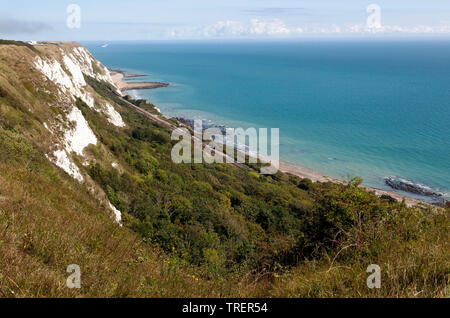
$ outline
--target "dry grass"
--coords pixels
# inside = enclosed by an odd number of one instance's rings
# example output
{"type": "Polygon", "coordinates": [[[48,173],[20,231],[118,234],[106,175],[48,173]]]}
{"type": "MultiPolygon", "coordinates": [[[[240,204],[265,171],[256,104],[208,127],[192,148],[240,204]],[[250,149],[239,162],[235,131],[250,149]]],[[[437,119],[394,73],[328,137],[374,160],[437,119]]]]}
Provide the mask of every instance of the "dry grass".
{"type": "Polygon", "coordinates": [[[188,295],[192,297],[209,297],[230,296],[241,297],[259,295],[258,286],[249,284],[246,279],[239,279],[231,276],[210,280],[202,278],[202,269],[189,266],[162,254],[158,248],[145,243],[129,229],[120,227],[111,219],[109,209],[105,208],[86,188],[49,163],[39,150],[18,134],[0,129],[0,293],[2,297],[184,297],[188,295]],[[82,271],[82,287],[79,291],[66,288],[66,280],[69,275],[66,271],[69,264],[78,264],[82,271]]]}
{"type": "Polygon", "coordinates": [[[275,297],[449,297],[450,265],[449,211],[440,210],[433,213],[418,210],[412,211],[397,211],[399,219],[395,223],[373,228],[364,233],[365,239],[358,242],[361,237],[354,236],[352,240],[344,244],[342,249],[315,261],[308,261],[282,276],[276,281],[270,294],[275,297]],[[369,264],[378,264],[381,268],[381,289],[368,289],[366,282],[369,275],[366,271],[369,264]]]}
{"type": "MultiPolygon", "coordinates": [[[[89,191],[87,186],[79,184],[50,163],[44,156],[55,142],[42,124],[57,116],[65,105],[55,98],[57,88],[32,68],[32,61],[35,53],[27,48],[13,45],[0,45],[0,148],[0,297],[406,297],[450,297],[448,288],[450,269],[449,210],[437,212],[401,208],[393,213],[398,216],[394,221],[383,224],[368,224],[364,231],[356,227],[349,233],[339,249],[323,254],[292,269],[285,269],[285,274],[265,275],[249,272],[212,277],[206,268],[190,266],[178,258],[165,255],[151,242],[145,242],[129,229],[120,227],[112,220],[109,209],[103,205],[100,198],[89,191]],[[71,263],[80,265],[82,272],[82,287],[79,291],[66,288],[67,268],[71,263]],[[366,285],[368,264],[379,264],[382,270],[382,289],[369,290],[366,285]]],[[[105,147],[97,147],[108,166],[116,159],[105,147]]],[[[60,54],[58,45],[43,46],[42,55],[60,54]]],[[[87,178],[88,184],[95,188],[93,181],[87,178]]],[[[239,219],[231,219],[239,227],[239,219]]]]}
{"type": "Polygon", "coordinates": [[[106,211],[82,188],[63,178],[55,181],[22,169],[0,163],[0,290],[3,297],[186,297],[207,297],[230,296],[242,297],[258,295],[256,288],[228,277],[210,281],[202,279],[198,270],[177,263],[144,243],[130,230],[118,227],[107,215],[106,211]],[[71,290],[66,287],[66,280],[69,275],[65,272],[68,264],[79,264],[82,270],[82,288],[78,290],[71,290]]]}

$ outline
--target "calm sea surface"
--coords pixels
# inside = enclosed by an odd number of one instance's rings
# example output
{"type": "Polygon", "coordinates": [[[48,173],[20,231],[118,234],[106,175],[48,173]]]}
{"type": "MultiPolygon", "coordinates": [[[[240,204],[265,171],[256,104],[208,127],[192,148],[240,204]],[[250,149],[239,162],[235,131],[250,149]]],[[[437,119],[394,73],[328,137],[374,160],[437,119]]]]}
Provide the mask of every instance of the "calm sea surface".
{"type": "Polygon", "coordinates": [[[336,42],[196,43],[112,43],[106,48],[102,48],[100,43],[84,43],[93,54],[107,66],[149,76],[138,80],[164,81],[174,84],[168,88],[135,92],[139,97],[149,99],[166,114],[172,116],[207,119],[232,127],[255,127],[280,128],[280,155],[282,160],[336,177],[355,175],[363,177],[367,185],[379,188],[389,189],[384,183],[384,176],[397,176],[430,186],[445,193],[450,192],[450,41],[431,41],[403,42],[361,41],[336,42]]]}

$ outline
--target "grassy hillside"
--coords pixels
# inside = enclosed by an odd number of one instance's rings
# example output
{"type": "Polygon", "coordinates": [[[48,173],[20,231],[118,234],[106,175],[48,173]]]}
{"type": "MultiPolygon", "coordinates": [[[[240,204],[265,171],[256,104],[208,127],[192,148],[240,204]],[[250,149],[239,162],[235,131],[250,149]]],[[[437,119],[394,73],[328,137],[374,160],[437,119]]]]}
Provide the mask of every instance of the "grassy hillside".
{"type": "MultiPolygon", "coordinates": [[[[173,164],[170,158],[172,144],[169,130],[138,113],[116,94],[110,85],[85,75],[85,79],[98,102],[108,102],[116,108],[127,125],[123,128],[112,126],[102,113],[95,111],[79,99],[75,102],[100,142],[86,148],[84,158],[72,154],[87,180],[80,184],[45,158],[55,138],[42,124],[59,115],[64,116],[64,107],[57,99],[56,87],[39,79],[32,62],[36,54],[47,56],[54,54],[53,49],[43,48],[37,53],[26,46],[0,43],[0,293],[2,297],[71,296],[104,297],[205,297],[372,297],[381,296],[402,297],[448,297],[449,267],[449,209],[433,209],[427,206],[410,208],[389,198],[381,199],[358,186],[361,180],[355,178],[345,185],[315,183],[285,174],[263,177],[250,168],[243,169],[229,165],[173,164]],[[66,289],[66,266],[77,263],[82,269],[82,290],[66,289]],[[376,263],[382,268],[382,289],[368,290],[366,267],[376,263]],[[124,228],[115,223],[107,206],[108,201],[122,212],[124,228]]],[[[154,106],[143,101],[131,101],[140,107],[157,115],[154,106]]]]}

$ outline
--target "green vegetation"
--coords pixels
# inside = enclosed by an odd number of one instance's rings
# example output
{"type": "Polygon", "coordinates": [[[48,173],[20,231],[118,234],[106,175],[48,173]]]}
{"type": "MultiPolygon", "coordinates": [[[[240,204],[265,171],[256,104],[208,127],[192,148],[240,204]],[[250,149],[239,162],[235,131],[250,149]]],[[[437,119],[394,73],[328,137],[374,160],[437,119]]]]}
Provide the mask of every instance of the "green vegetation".
{"type": "MultiPolygon", "coordinates": [[[[115,106],[128,126],[120,129],[109,124],[104,115],[91,109],[80,100],[76,102],[100,142],[86,149],[89,166],[80,166],[97,188],[96,195],[48,162],[45,156],[44,129],[39,130],[45,112],[52,112],[47,99],[38,95],[35,81],[28,79],[13,87],[29,91],[28,99],[21,99],[0,79],[0,211],[0,294],[7,297],[22,296],[65,296],[146,297],[150,296],[245,297],[447,297],[450,271],[449,209],[437,209],[429,206],[409,207],[386,196],[380,198],[360,187],[361,180],[355,177],[345,185],[330,183],[318,183],[281,173],[271,176],[261,176],[250,167],[240,168],[230,165],[174,164],[170,157],[172,146],[170,131],[133,110],[118,96],[110,85],[86,77],[87,82],[102,98],[115,106]],[[83,288],[79,291],[69,291],[64,286],[68,264],[78,264],[87,270],[83,274],[83,288]],[[371,290],[366,287],[366,267],[376,263],[382,268],[382,289],[371,290]],[[101,193],[123,213],[123,229],[114,224],[101,193]],[[22,104],[34,98],[43,105],[31,115],[22,104]]],[[[157,115],[152,104],[127,98],[130,102],[157,115]]]]}
{"type": "MultiPolygon", "coordinates": [[[[434,214],[430,208],[413,209],[386,196],[381,198],[359,187],[362,180],[355,178],[346,186],[329,183],[323,184],[283,174],[265,177],[249,170],[223,165],[174,165],[170,159],[171,144],[168,131],[149,120],[124,109],[123,114],[130,128],[120,132],[104,129],[96,130],[107,147],[131,169],[120,174],[115,168],[93,164],[89,172],[92,178],[104,188],[109,198],[125,215],[125,224],[141,235],[144,240],[162,247],[166,253],[174,255],[187,263],[209,267],[208,277],[218,277],[225,274],[254,272],[275,274],[290,273],[293,268],[302,267],[304,263],[314,259],[320,267],[326,259],[334,259],[334,263],[344,260],[347,265],[356,262],[363,278],[367,266],[373,263],[386,264],[380,256],[396,260],[392,248],[400,242],[398,253],[404,253],[412,238],[398,235],[396,230],[408,220],[407,232],[420,229],[427,234],[425,218],[434,219],[431,227],[441,236],[420,237],[431,244],[432,237],[442,249],[435,254],[427,255],[428,262],[435,261],[443,266],[435,273],[424,271],[420,288],[428,287],[424,282],[433,281],[435,285],[427,291],[428,295],[448,283],[448,254],[444,248],[447,236],[448,214],[434,214]],[[396,234],[391,240],[386,238],[396,234]]],[[[86,114],[90,121],[100,128],[94,113],[86,114]]],[[[429,254],[429,250],[421,243],[422,248],[429,254]]],[[[363,288],[364,282],[356,280],[363,288]]]]}
{"type": "Polygon", "coordinates": [[[187,293],[194,297],[216,297],[218,291],[228,295],[247,296],[258,292],[250,286],[244,291],[234,289],[235,279],[226,277],[216,280],[197,279],[201,275],[201,269],[181,264],[176,258],[165,255],[159,250],[145,243],[128,229],[118,227],[104,211],[108,210],[98,202],[84,186],[75,182],[67,175],[58,171],[28,140],[8,130],[0,129],[0,297],[184,297],[187,293]],[[69,290],[65,284],[68,275],[66,269],[69,264],[78,264],[82,269],[82,290],[69,290]]]}
{"type": "Polygon", "coordinates": [[[38,50],[32,45],[28,43],[20,41],[10,40],[6,40],[0,39],[0,45],[9,45],[22,46],[26,47],[30,49],[36,53],[38,53],[38,50]]]}
{"type": "Polygon", "coordinates": [[[93,61],[91,64],[92,64],[93,71],[98,74],[103,75],[105,74],[104,70],[99,67],[96,62],[93,61]]]}

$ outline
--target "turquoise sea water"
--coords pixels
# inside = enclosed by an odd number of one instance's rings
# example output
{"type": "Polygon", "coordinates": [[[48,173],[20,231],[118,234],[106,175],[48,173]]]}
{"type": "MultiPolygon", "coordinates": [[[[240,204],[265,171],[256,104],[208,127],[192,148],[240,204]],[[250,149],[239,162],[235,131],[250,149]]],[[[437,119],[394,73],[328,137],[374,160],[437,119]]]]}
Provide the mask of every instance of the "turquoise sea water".
{"type": "Polygon", "coordinates": [[[282,160],[336,177],[345,177],[350,174],[363,177],[366,185],[390,190],[384,183],[384,176],[397,176],[430,186],[445,193],[450,192],[450,41],[366,41],[339,41],[224,43],[163,42],[141,43],[112,43],[106,48],[102,48],[100,43],[84,43],[93,54],[109,68],[118,68],[134,73],[151,75],[137,80],[163,81],[173,83],[171,87],[154,90],[136,91],[140,97],[149,99],[167,115],[191,118],[203,118],[232,127],[253,127],[280,128],[280,156],[282,160]]]}

